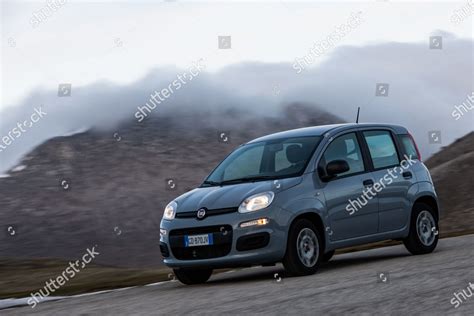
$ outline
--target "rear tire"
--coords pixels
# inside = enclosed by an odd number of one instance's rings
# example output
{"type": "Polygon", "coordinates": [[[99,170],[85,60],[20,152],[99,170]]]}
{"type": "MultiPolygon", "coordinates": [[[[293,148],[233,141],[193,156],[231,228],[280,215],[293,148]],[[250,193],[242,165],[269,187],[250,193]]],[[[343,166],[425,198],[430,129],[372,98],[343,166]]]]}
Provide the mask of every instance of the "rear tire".
{"type": "Polygon", "coordinates": [[[212,274],[213,269],[190,269],[187,268],[183,269],[175,269],[173,270],[176,277],[181,283],[188,285],[199,284],[204,283],[209,279],[212,274]]]}
{"type": "Polygon", "coordinates": [[[439,239],[438,224],[438,220],[435,212],[431,206],[423,203],[416,203],[413,208],[411,219],[409,236],[403,240],[404,245],[411,254],[415,255],[431,253],[436,247],[439,239]]]}
{"type": "Polygon", "coordinates": [[[283,259],[283,264],[286,270],[289,274],[297,276],[302,275],[309,275],[314,274],[317,270],[321,261],[323,245],[322,244],[322,240],[316,226],[310,221],[306,219],[298,219],[291,225],[288,238],[286,253],[283,259]]]}

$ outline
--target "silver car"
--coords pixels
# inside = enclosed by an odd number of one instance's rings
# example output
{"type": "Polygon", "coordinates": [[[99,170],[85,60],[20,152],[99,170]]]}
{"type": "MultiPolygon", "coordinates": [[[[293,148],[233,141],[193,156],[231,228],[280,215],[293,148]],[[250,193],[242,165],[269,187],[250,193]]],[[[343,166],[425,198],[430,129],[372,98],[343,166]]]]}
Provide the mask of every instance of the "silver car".
{"type": "Polygon", "coordinates": [[[166,265],[174,269],[175,275],[184,284],[206,283],[215,268],[239,267],[257,265],[272,265],[281,262],[291,275],[306,275],[315,273],[319,265],[330,260],[336,249],[390,239],[401,240],[412,254],[425,254],[434,251],[438,241],[439,205],[432,180],[412,137],[404,127],[384,124],[339,124],[304,128],[282,132],[258,138],[240,146],[223,160],[199,187],[178,197],[166,206],[160,228],[160,249],[166,265]]]}

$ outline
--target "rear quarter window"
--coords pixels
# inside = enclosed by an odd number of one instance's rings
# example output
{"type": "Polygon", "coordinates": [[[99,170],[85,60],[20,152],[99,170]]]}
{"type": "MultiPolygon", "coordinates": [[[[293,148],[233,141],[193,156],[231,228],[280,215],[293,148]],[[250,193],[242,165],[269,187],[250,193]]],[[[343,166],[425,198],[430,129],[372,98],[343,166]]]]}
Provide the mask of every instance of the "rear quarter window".
{"type": "Polygon", "coordinates": [[[417,152],[416,147],[412,138],[408,135],[400,135],[399,138],[401,142],[404,152],[407,156],[412,158],[413,159],[419,159],[417,152]]]}

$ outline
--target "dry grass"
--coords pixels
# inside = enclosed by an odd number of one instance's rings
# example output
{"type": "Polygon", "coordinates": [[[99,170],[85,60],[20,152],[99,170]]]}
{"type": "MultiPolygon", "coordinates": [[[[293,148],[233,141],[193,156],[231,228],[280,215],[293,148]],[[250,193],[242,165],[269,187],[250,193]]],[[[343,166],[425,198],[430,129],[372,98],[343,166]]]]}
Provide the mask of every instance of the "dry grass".
{"type": "MultiPolygon", "coordinates": [[[[116,268],[91,264],[79,272],[63,286],[54,292],[52,296],[70,295],[131,286],[148,284],[156,282],[168,280],[171,270],[167,268],[153,269],[136,269],[116,268]]],[[[60,260],[50,259],[36,259],[32,260],[12,259],[0,259],[0,298],[24,297],[29,296],[31,292],[35,292],[45,286],[45,282],[60,275],[68,266],[68,262],[60,260]]]]}

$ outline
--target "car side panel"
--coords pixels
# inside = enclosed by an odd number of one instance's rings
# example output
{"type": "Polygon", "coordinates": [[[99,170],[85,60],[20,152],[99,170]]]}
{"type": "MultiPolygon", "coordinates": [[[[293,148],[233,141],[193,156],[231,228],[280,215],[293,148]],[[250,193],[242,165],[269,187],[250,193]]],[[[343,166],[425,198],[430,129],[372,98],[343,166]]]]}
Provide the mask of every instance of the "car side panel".
{"type": "Polygon", "coordinates": [[[414,202],[418,199],[422,197],[428,196],[433,198],[435,200],[438,207],[438,217],[440,217],[441,213],[440,211],[441,209],[438,198],[433,185],[431,182],[423,181],[425,182],[419,182],[418,185],[418,189],[416,193],[411,198],[413,202],[412,207],[413,207],[414,202]]]}
{"type": "Polygon", "coordinates": [[[288,234],[291,224],[295,218],[306,213],[313,213],[319,216],[324,226],[324,231],[319,233],[324,234],[326,242],[328,241],[330,231],[325,228],[328,227],[327,211],[324,202],[322,191],[314,187],[314,173],[303,175],[303,181],[297,186],[280,193],[286,195],[281,199],[286,202],[280,205],[281,208],[286,211],[287,217],[278,221],[286,222],[286,231],[288,234]]]}

